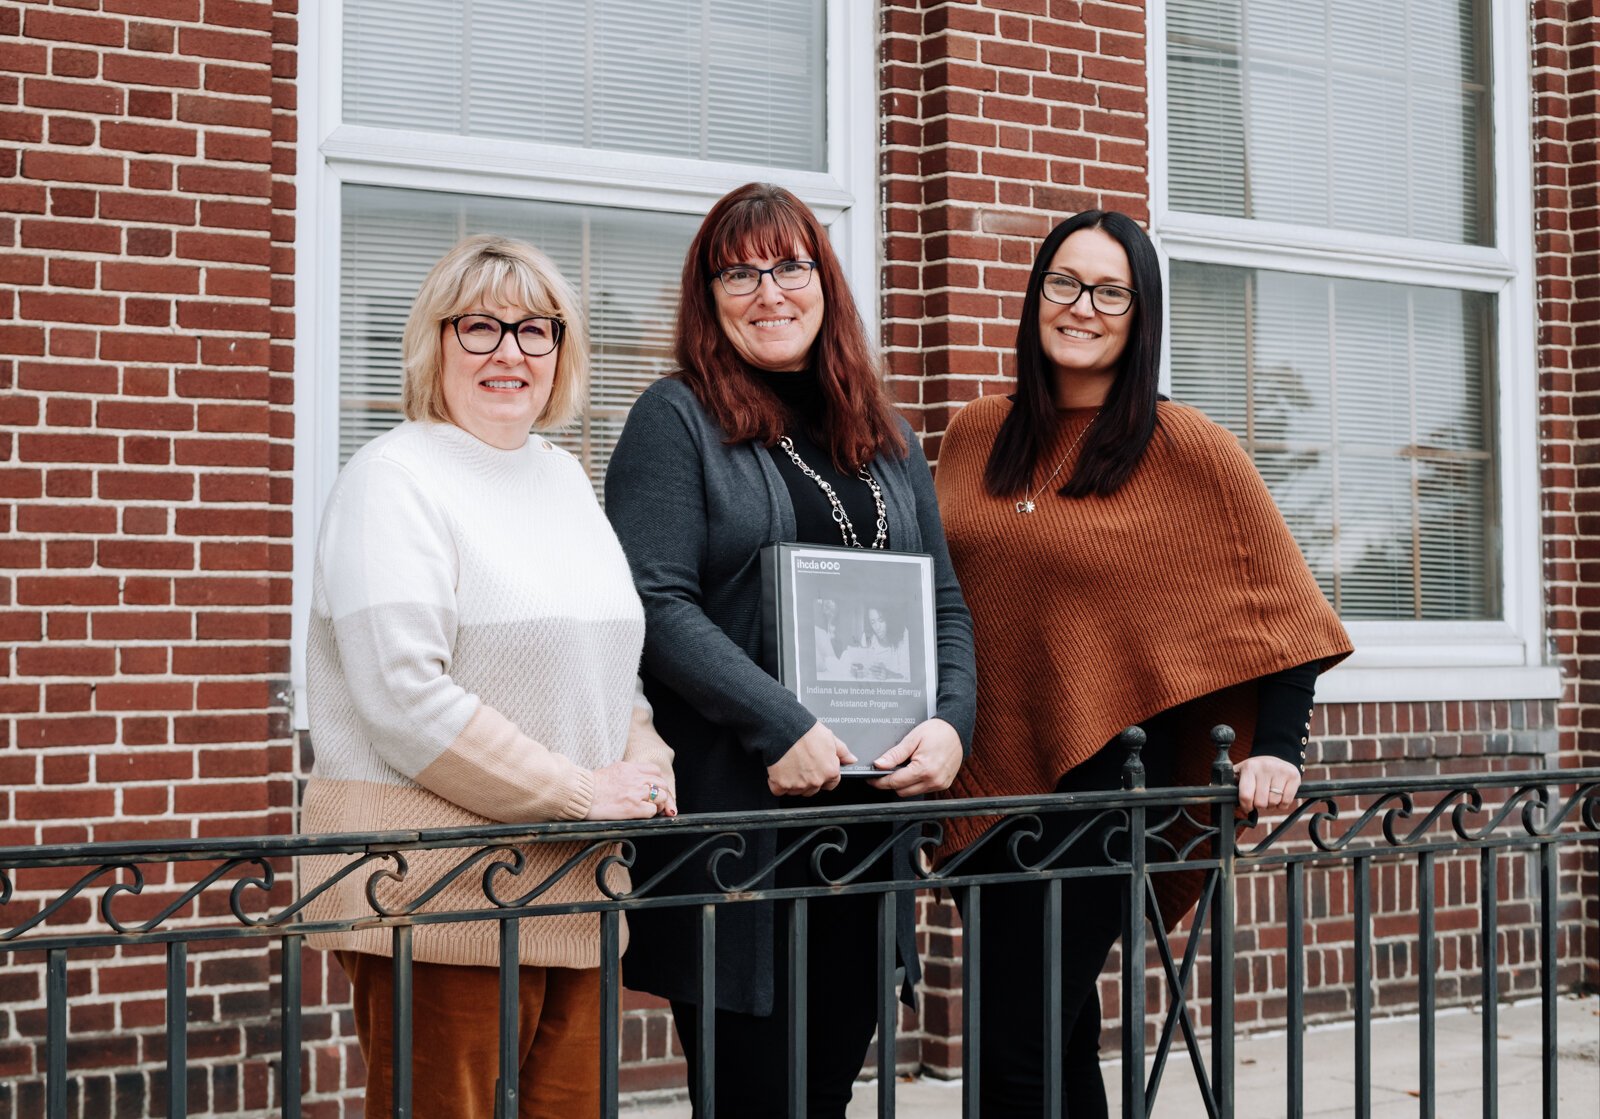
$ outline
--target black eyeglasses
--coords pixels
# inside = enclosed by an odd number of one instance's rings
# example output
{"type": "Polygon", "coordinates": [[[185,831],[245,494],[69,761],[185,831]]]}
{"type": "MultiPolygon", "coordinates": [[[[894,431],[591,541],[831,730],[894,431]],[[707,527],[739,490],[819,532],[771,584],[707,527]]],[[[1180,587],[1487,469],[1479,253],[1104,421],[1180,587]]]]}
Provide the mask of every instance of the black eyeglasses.
{"type": "Polygon", "coordinates": [[[1054,303],[1070,306],[1076,303],[1085,293],[1089,295],[1092,307],[1101,313],[1111,316],[1121,316],[1130,310],[1137,294],[1135,290],[1121,285],[1101,284],[1096,285],[1086,284],[1069,275],[1048,271],[1044,276],[1041,292],[1046,299],[1054,303]]]}
{"type": "Polygon", "coordinates": [[[562,320],[546,316],[533,316],[514,322],[505,322],[487,314],[470,313],[453,316],[448,320],[452,325],[457,339],[463,349],[470,353],[480,355],[491,353],[498,349],[507,331],[512,334],[520,351],[527,357],[545,356],[557,348],[566,326],[562,320]]]}
{"type": "Polygon", "coordinates": [[[763,276],[771,275],[778,287],[787,290],[797,290],[808,286],[817,262],[806,260],[788,260],[764,269],[748,265],[735,265],[720,270],[714,274],[727,294],[731,296],[749,295],[758,290],[763,276]]]}

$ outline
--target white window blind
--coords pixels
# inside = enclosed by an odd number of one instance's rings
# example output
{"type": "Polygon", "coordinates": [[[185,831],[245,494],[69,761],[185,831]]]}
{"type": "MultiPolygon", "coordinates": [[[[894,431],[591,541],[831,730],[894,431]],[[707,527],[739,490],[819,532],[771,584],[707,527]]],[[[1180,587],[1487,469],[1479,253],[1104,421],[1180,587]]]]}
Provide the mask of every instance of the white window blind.
{"type": "Polygon", "coordinates": [[[344,0],[343,111],[347,123],[820,171],[825,163],[825,3],[805,0],[548,0],[539,4],[502,0],[344,0]]]}
{"type": "Polygon", "coordinates": [[[340,464],[365,442],[401,421],[400,345],[405,319],[426,272],[460,236],[491,231],[528,240],[548,254],[578,291],[588,318],[593,361],[588,405],[579,423],[550,437],[578,455],[598,488],[627,409],[640,391],[671,367],[671,338],[682,258],[699,222],[688,216],[347,184],[342,191],[343,232],[340,277],[340,464]]]}
{"type": "Polygon", "coordinates": [[[1494,495],[1493,401],[1486,367],[1492,348],[1494,301],[1488,294],[1177,261],[1172,264],[1172,388],[1175,399],[1198,407],[1237,434],[1261,471],[1328,598],[1346,619],[1481,620],[1499,615],[1497,502],[1494,495]]]}
{"type": "Polygon", "coordinates": [[[1492,244],[1488,48],[1482,0],[1169,0],[1166,28],[1169,194],[1174,210],[1466,244],[1492,244]]]}

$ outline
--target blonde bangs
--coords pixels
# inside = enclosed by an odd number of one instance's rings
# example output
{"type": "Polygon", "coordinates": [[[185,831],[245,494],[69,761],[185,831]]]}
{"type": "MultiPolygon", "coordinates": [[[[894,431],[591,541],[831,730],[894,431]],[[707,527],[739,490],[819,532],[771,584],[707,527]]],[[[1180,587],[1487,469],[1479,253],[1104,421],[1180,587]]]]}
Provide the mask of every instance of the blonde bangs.
{"type": "Polygon", "coordinates": [[[526,242],[496,235],[477,235],[460,241],[436,264],[418,292],[403,337],[403,406],[407,419],[451,422],[444,403],[442,383],[442,349],[445,324],[450,317],[492,304],[524,309],[527,314],[558,318],[564,323],[550,397],[534,425],[539,431],[562,427],[580,416],[588,395],[589,345],[582,310],[575,292],[546,255],[526,242]]]}

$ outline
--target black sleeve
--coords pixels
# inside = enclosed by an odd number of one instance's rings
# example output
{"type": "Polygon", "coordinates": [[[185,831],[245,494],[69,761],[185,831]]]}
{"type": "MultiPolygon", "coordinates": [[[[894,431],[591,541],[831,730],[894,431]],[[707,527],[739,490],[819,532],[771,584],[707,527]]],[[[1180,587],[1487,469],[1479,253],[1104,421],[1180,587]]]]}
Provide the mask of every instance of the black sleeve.
{"type": "Polygon", "coordinates": [[[1313,661],[1259,678],[1259,702],[1257,723],[1251,755],[1277,757],[1304,770],[1306,745],[1309,735],[1309,725],[1320,661],[1313,661]]]}

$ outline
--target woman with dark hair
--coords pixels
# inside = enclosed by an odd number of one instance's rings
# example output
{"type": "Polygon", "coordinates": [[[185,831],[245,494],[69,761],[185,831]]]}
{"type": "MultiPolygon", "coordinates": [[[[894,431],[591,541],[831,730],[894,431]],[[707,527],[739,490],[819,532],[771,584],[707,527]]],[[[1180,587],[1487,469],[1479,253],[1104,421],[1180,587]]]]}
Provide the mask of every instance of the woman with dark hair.
{"type": "MultiPolygon", "coordinates": [[[[1089,210],[1059,224],[1041,245],[1030,276],[1018,327],[1015,395],[975,400],[952,421],[942,445],[938,487],[953,559],[972,610],[980,675],[974,754],[951,790],[966,797],[1117,788],[1125,755],[1114,736],[1135,723],[1148,735],[1142,758],[1149,785],[1207,784],[1213,757],[1206,730],[1222,722],[1237,730],[1233,756],[1244,811],[1291,806],[1300,782],[1316,675],[1350,653],[1349,639],[1321,592],[1247,454],[1227,430],[1158,394],[1163,292],[1157,255],[1143,230],[1123,214],[1089,210]]],[[[1030,882],[984,890],[982,921],[1007,935],[983,938],[980,1077],[984,1119],[1044,1113],[1044,886],[1030,882]]],[[[1060,975],[1062,1108],[1073,1119],[1108,1114],[1098,1063],[1100,1016],[1096,980],[1122,925],[1120,878],[1064,879],[1060,975]]],[[[1085,810],[1045,816],[1044,835],[1020,848],[1024,857],[1041,857],[1081,825],[1090,825],[1054,865],[1104,863],[1113,821],[1085,810]]],[[[1193,875],[1163,875],[1154,916],[1170,927],[1194,904],[1193,875]]],[[[1003,840],[975,850],[967,869],[998,871],[1012,862],[1003,840]]],[[[979,821],[951,821],[949,849],[973,843],[979,821]]]]}
{"type": "MultiPolygon", "coordinates": [[[[947,556],[930,471],[908,426],[889,405],[864,328],[826,233],[810,210],[787,190],[751,183],[724,196],[708,213],[685,259],[675,341],[678,371],[643,392],[630,414],[607,471],[607,509],[628,556],[648,619],[642,673],[660,734],[675,748],[682,811],[774,811],[790,805],[882,801],[946,789],[962,763],[973,720],[972,626],[947,556]],[[855,762],[846,739],[815,718],[762,667],[760,548],[781,541],[924,552],[934,556],[939,683],[934,715],[874,763],[883,775],[841,784],[840,764],[855,762]]],[[[716,911],[716,1007],[700,1006],[699,909],[649,909],[629,916],[636,935],[625,963],[628,985],[668,997],[691,1071],[696,1068],[701,1015],[714,1012],[715,1084],[689,1084],[698,1111],[714,1098],[718,1115],[784,1115],[789,1040],[785,935],[770,903],[739,903],[716,911]]],[[[857,895],[813,900],[809,946],[806,1053],[809,1115],[842,1117],[875,1027],[877,898],[857,895]]],[[[780,834],[775,826],[745,833],[745,853],[720,864],[725,881],[773,864],[780,834]]],[[[897,926],[907,987],[917,975],[910,893],[902,893],[897,926]]],[[[811,881],[809,853],[789,856],[760,886],[799,886],[811,881]]],[[[699,855],[674,873],[673,890],[719,892],[699,855]]],[[[643,882],[681,851],[681,845],[640,845],[634,877],[643,882]]],[[[843,861],[860,856],[889,835],[885,825],[850,825],[843,861]]]]}

